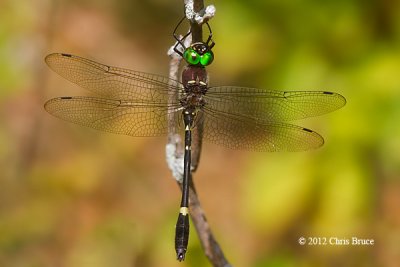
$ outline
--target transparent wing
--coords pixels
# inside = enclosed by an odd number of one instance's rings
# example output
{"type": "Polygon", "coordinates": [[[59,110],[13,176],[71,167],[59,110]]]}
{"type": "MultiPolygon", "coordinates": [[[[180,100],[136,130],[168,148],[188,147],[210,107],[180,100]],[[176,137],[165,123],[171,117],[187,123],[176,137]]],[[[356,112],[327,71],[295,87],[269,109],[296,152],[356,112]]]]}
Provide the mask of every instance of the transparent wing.
{"type": "MultiPolygon", "coordinates": [[[[98,130],[119,134],[123,134],[133,136],[157,136],[166,134],[168,130],[167,114],[173,112],[178,112],[178,107],[168,107],[162,103],[154,103],[138,102],[134,103],[129,101],[114,100],[92,97],[79,97],[62,97],[51,99],[45,103],[45,109],[51,114],[61,119],[98,130]]],[[[177,118],[176,125],[181,125],[177,118]]],[[[180,116],[174,116],[180,118],[180,116]]]]}
{"type": "MultiPolygon", "coordinates": [[[[168,94],[180,89],[181,83],[162,76],[134,71],[126,69],[104,65],[91,60],[68,54],[55,53],[46,56],[45,61],[50,68],[63,77],[76,84],[88,90],[107,98],[129,100],[161,101],[168,102],[168,94]]],[[[177,100],[170,100],[174,103],[177,103],[177,100]]]]}
{"type": "Polygon", "coordinates": [[[279,122],[263,123],[242,115],[237,115],[218,112],[205,108],[203,113],[198,114],[203,117],[204,129],[203,135],[204,139],[216,144],[224,146],[233,149],[241,149],[266,152],[281,151],[303,151],[317,148],[323,145],[324,141],[322,137],[317,133],[311,130],[294,125],[279,122]]]}
{"type": "Polygon", "coordinates": [[[225,86],[219,87],[210,87],[205,97],[208,109],[225,114],[231,114],[242,115],[254,120],[264,123],[296,120],[304,118],[322,115],[331,112],[344,106],[346,102],[345,98],[339,94],[330,92],[318,91],[276,91],[242,87],[225,86]]]}

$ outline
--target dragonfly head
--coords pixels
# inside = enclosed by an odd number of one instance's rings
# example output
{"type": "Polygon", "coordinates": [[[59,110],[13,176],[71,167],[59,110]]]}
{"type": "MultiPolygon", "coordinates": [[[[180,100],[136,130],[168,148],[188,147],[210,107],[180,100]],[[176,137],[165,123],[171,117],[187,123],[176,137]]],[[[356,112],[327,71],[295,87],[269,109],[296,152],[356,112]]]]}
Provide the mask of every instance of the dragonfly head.
{"type": "Polygon", "coordinates": [[[198,43],[194,43],[184,51],[183,56],[186,61],[189,65],[201,66],[204,67],[211,64],[214,58],[213,52],[212,52],[210,47],[205,43],[201,42],[196,42],[198,43]]]}

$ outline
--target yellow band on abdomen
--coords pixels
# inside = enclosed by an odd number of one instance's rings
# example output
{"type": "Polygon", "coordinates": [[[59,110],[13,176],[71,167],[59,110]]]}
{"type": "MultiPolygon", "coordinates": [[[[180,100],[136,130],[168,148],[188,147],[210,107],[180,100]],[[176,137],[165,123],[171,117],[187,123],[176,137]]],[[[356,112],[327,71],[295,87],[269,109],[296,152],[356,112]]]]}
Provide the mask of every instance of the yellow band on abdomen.
{"type": "Polygon", "coordinates": [[[185,216],[186,215],[190,212],[189,211],[188,207],[181,207],[180,209],[180,213],[185,216]]]}

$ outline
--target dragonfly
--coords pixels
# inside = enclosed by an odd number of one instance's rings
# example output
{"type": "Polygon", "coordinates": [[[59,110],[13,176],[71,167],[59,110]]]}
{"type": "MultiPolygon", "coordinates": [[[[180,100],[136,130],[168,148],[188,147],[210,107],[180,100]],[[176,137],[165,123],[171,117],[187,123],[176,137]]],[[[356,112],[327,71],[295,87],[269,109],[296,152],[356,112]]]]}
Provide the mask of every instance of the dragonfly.
{"type": "Polygon", "coordinates": [[[192,131],[197,127],[202,127],[201,138],[206,141],[232,149],[238,149],[267,152],[282,151],[305,151],[321,147],[324,142],[323,136],[314,131],[291,123],[291,121],[322,115],[345,106],[346,100],[341,94],[325,91],[280,91],[234,86],[209,86],[206,67],[214,61],[212,31],[207,22],[209,32],[208,39],[204,42],[195,42],[186,48],[184,40],[191,32],[182,37],[176,35],[177,26],[174,31],[174,36],[177,41],[174,49],[185,61],[187,65],[182,72],[181,81],[175,80],[159,75],[110,66],[77,56],[64,53],[54,53],[46,56],[45,61],[50,68],[64,78],[91,92],[94,96],[67,96],[50,99],[44,105],[45,110],[60,119],[102,131],[138,137],[151,137],[167,135],[169,128],[167,117],[176,114],[173,124],[184,136],[184,166],[182,186],[182,197],[175,232],[175,249],[178,261],[185,260],[189,236],[189,180],[191,176],[191,159],[192,131]],[[177,99],[170,99],[171,92],[178,95],[177,99]]]}

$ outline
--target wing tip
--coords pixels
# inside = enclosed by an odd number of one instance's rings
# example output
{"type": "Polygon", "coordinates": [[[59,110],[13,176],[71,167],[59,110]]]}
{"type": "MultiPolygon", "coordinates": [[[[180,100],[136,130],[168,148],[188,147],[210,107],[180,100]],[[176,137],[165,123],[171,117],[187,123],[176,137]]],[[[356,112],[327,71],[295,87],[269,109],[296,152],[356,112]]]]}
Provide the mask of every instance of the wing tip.
{"type": "Polygon", "coordinates": [[[329,91],[323,91],[322,93],[326,95],[330,95],[335,97],[341,100],[339,101],[340,105],[337,108],[337,109],[341,108],[346,105],[347,101],[345,97],[342,95],[341,94],[329,91]]]}
{"type": "Polygon", "coordinates": [[[66,100],[70,100],[74,98],[70,96],[64,96],[62,97],[58,97],[47,100],[44,104],[44,109],[48,112],[52,114],[51,109],[51,104],[55,103],[56,102],[66,100]]]}
{"type": "Polygon", "coordinates": [[[58,96],[57,98],[53,98],[48,100],[44,103],[44,108],[47,112],[51,114],[51,110],[50,107],[52,103],[53,103],[58,99],[60,98],[58,96]]]}
{"type": "Polygon", "coordinates": [[[47,55],[44,60],[45,60],[45,61],[49,66],[50,61],[56,57],[65,57],[70,58],[75,57],[71,54],[65,53],[51,53],[47,55]]]}
{"type": "Polygon", "coordinates": [[[315,140],[316,141],[312,143],[314,144],[313,146],[309,146],[301,148],[297,151],[302,151],[315,150],[323,146],[325,142],[324,138],[318,133],[310,129],[306,128],[303,127],[302,130],[307,133],[305,134],[312,135],[315,140]]]}
{"type": "Polygon", "coordinates": [[[45,61],[48,66],[49,64],[49,62],[54,56],[55,55],[58,53],[50,53],[52,54],[47,54],[49,55],[45,56],[44,61],[45,61]]]}
{"type": "Polygon", "coordinates": [[[53,99],[47,100],[44,104],[43,106],[45,110],[49,113],[50,113],[49,105],[54,101],[54,97],[53,99]]]}

